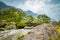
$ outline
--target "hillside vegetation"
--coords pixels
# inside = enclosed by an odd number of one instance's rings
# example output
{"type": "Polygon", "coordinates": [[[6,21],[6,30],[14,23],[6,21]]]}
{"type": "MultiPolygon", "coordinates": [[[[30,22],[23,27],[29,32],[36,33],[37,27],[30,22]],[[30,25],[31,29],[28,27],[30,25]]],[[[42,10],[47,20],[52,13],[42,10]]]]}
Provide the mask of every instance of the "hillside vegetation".
{"type": "Polygon", "coordinates": [[[7,28],[11,29],[15,27],[11,27],[13,23],[13,24],[16,25],[16,28],[23,28],[27,26],[35,26],[34,24],[38,25],[38,24],[41,24],[41,23],[48,23],[51,21],[50,18],[44,14],[41,15],[38,15],[37,18],[34,18],[33,16],[29,15],[26,14],[23,10],[16,8],[13,7],[13,8],[9,8],[9,9],[0,9],[0,27],[4,28],[5,27],[6,28],[6,25],[7,25],[7,28]],[[8,27],[9,25],[10,27],[8,27]],[[31,24],[31,23],[33,23],[31,24]],[[33,24],[33,25],[32,25],[33,24]]]}

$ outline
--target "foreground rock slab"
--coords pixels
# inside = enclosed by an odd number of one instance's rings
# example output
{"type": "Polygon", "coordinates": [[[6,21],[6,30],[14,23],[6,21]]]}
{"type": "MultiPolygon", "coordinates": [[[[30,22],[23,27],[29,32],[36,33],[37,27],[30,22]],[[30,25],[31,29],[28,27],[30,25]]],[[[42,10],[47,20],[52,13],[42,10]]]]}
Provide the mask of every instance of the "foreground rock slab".
{"type": "Polygon", "coordinates": [[[12,30],[0,31],[0,40],[18,40],[19,35],[24,35],[22,34],[27,33],[31,30],[20,29],[18,30],[12,30]]]}
{"type": "Polygon", "coordinates": [[[28,33],[28,35],[26,35],[26,36],[21,39],[23,40],[49,40],[51,38],[57,38],[58,34],[56,29],[55,29],[53,25],[41,24],[43,25],[39,25],[37,26],[28,33]]]}

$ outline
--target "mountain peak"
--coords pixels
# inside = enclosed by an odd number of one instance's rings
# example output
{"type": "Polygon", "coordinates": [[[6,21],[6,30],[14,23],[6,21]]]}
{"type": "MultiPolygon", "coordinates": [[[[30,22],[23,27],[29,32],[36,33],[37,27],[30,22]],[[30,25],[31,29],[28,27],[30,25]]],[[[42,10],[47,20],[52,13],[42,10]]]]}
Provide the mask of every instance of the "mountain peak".
{"type": "Polygon", "coordinates": [[[0,5],[5,4],[3,5],[7,5],[3,2],[0,2],[0,5]]]}
{"type": "Polygon", "coordinates": [[[32,11],[28,10],[25,12],[34,13],[32,11]]]}
{"type": "Polygon", "coordinates": [[[6,9],[11,7],[9,6],[3,2],[0,2],[0,9],[6,9]]]}
{"type": "Polygon", "coordinates": [[[32,15],[30,16],[36,17],[38,15],[29,10],[28,10],[24,12],[28,15],[32,15]]]}

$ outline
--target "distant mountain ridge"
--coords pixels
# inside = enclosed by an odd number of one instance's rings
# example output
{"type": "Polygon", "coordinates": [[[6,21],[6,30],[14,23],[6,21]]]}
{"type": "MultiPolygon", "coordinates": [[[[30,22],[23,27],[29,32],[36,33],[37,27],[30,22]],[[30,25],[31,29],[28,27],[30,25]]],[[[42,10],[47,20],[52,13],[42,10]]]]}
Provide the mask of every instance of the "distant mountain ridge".
{"type": "Polygon", "coordinates": [[[7,9],[13,7],[11,6],[10,6],[2,2],[0,2],[0,9],[7,9]]]}
{"type": "MultiPolygon", "coordinates": [[[[4,3],[5,2],[0,2],[0,9],[6,9],[14,7],[12,6],[10,6],[4,3]]],[[[27,13],[25,14],[29,16],[30,15],[34,17],[38,16],[36,15],[38,14],[31,12],[33,11],[28,10],[23,12],[27,13]]],[[[23,10],[19,8],[17,8],[20,10],[23,10]]]]}
{"type": "Polygon", "coordinates": [[[29,10],[24,12],[28,15],[32,15],[30,16],[36,17],[37,15],[37,14],[32,12],[32,11],[29,10]]]}

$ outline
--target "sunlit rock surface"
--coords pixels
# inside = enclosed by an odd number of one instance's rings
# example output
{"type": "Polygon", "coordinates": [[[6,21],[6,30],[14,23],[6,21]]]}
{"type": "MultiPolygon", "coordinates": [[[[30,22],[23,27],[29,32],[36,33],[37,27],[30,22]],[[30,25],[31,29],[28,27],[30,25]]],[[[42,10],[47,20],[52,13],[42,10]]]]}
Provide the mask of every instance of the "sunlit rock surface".
{"type": "Polygon", "coordinates": [[[4,31],[0,31],[0,40],[18,40],[18,36],[28,32],[31,30],[20,29],[18,30],[10,30],[4,31]]]}
{"type": "Polygon", "coordinates": [[[36,26],[34,29],[33,28],[29,34],[28,32],[28,35],[27,35],[21,39],[24,40],[49,40],[51,38],[57,38],[58,34],[56,29],[53,27],[55,26],[44,24],[36,26]]]}

